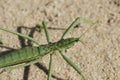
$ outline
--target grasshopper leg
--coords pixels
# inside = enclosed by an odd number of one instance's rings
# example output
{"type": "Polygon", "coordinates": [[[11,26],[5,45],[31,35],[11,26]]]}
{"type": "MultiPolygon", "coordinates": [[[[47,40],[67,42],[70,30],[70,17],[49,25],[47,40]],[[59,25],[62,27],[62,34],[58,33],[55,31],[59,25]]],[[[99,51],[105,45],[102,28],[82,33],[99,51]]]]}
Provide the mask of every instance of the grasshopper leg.
{"type": "Polygon", "coordinates": [[[75,65],[73,61],[70,61],[72,60],[65,55],[65,51],[63,50],[61,50],[60,53],[66,62],[72,67],[82,76],[82,80],[86,80],[85,75],[84,77],[83,73],[80,68],[76,65],[75,65]]]}
{"type": "Polygon", "coordinates": [[[29,40],[32,41],[38,45],[40,45],[40,42],[31,37],[28,36],[21,33],[16,32],[14,31],[8,30],[4,28],[0,27],[0,29],[13,34],[20,36],[29,40]]]}
{"type": "MultiPolygon", "coordinates": [[[[52,73],[53,61],[53,54],[50,54],[50,58],[49,69],[48,76],[47,80],[51,80],[52,73]]],[[[43,26],[46,36],[48,44],[49,42],[50,44],[51,40],[50,36],[48,32],[48,29],[45,22],[43,20],[43,24],[42,22],[43,26]]]]}
{"type": "Polygon", "coordinates": [[[77,17],[79,18],[76,18],[73,22],[63,34],[62,39],[63,39],[67,38],[70,33],[74,28],[77,24],[78,26],[79,21],[80,23],[81,18],[77,17]]]}
{"type": "Polygon", "coordinates": [[[94,26],[98,23],[99,23],[99,21],[93,22],[84,18],[80,17],[76,18],[73,22],[63,34],[62,39],[64,39],[68,37],[70,33],[75,27],[76,26],[78,25],[80,21],[84,21],[82,22],[89,24],[91,26],[80,36],[83,36],[90,28],[94,26]]]}

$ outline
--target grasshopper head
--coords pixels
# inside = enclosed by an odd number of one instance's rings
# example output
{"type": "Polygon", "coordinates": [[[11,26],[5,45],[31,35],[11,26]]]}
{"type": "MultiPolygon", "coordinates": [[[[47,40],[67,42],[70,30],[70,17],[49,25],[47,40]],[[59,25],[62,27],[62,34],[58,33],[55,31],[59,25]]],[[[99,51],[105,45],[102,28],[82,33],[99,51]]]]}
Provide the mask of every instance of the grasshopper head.
{"type": "Polygon", "coordinates": [[[57,46],[59,49],[64,48],[62,49],[67,49],[73,46],[74,46],[75,43],[79,41],[79,38],[68,38],[66,39],[61,39],[57,44],[57,46]]]}

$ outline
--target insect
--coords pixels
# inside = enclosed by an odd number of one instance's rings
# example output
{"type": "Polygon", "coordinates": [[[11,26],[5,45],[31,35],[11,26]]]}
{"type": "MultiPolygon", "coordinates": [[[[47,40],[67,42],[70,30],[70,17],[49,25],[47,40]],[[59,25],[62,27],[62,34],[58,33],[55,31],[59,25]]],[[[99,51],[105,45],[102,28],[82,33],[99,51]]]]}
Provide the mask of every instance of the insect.
{"type": "Polygon", "coordinates": [[[72,47],[76,42],[80,41],[81,36],[83,36],[89,29],[86,30],[80,37],[76,38],[67,38],[70,33],[74,28],[80,21],[80,20],[84,20],[83,21],[91,24],[92,27],[95,24],[88,21],[87,20],[80,17],[77,18],[73,21],[73,22],[63,34],[62,38],[57,42],[52,43],[51,39],[48,32],[48,27],[47,29],[46,24],[44,21],[42,24],[43,27],[45,32],[48,43],[49,44],[41,45],[38,41],[33,38],[23,34],[16,32],[0,27],[0,29],[13,34],[20,36],[29,40],[30,40],[38,45],[37,47],[29,47],[14,51],[8,54],[4,55],[0,57],[0,68],[2,69],[0,73],[7,71],[10,71],[16,68],[23,67],[33,64],[37,63],[38,62],[46,55],[50,53],[50,59],[49,68],[48,79],[46,80],[51,80],[52,69],[53,57],[55,51],[57,50],[59,51],[61,55],[67,63],[77,71],[81,76],[83,80],[86,80],[86,78],[82,72],[80,68],[73,63],[70,58],[68,58],[65,54],[65,50],[72,47]],[[21,65],[18,65],[19,64],[21,65]]]}

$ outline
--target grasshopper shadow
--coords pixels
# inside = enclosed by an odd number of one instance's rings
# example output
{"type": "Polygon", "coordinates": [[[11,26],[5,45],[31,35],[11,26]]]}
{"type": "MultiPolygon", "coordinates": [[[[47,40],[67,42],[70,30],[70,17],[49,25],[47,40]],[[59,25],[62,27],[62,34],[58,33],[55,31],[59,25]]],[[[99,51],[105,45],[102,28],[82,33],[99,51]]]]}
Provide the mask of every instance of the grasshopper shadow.
{"type": "MultiPolygon", "coordinates": [[[[18,32],[21,33],[22,33],[22,29],[26,29],[24,28],[29,29],[30,29],[30,31],[29,36],[33,38],[33,36],[36,30],[37,31],[41,32],[41,30],[38,30],[37,24],[36,27],[28,28],[24,26],[19,26],[17,29],[18,32]]],[[[32,43],[29,39],[27,42],[27,43],[26,45],[25,39],[19,36],[18,39],[19,37],[20,45],[23,49],[24,48],[28,46],[31,46],[32,48],[32,43]]],[[[30,68],[30,66],[26,66],[24,69],[23,80],[28,80],[30,68]]],[[[48,71],[46,67],[39,63],[34,64],[40,69],[44,71],[43,72],[47,75],[48,75],[48,71]]],[[[47,29],[56,30],[66,30],[62,28],[61,29],[59,28],[54,28],[50,27],[47,29]]],[[[57,77],[58,76],[52,75],[52,76],[52,77],[58,80],[65,80],[57,77]]]]}

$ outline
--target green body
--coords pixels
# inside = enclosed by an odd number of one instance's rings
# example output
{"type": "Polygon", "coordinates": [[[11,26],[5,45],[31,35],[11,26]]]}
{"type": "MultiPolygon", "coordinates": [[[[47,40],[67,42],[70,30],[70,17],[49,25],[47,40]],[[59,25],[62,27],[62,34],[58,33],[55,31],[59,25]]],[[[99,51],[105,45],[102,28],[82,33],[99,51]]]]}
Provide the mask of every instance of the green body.
{"type": "MultiPolygon", "coordinates": [[[[49,71],[47,80],[51,80],[52,74],[52,67],[53,59],[53,55],[56,50],[58,50],[65,61],[72,67],[82,76],[82,80],[86,80],[86,79],[81,70],[78,66],[73,63],[70,58],[65,55],[65,50],[71,47],[77,42],[79,41],[79,38],[68,38],[68,36],[73,29],[74,29],[76,25],[77,26],[80,21],[81,20],[91,25],[80,37],[81,38],[91,27],[97,23],[96,21],[96,23],[92,23],[92,22],[80,17],[76,18],[73,22],[66,30],[63,34],[63,35],[60,41],[52,43],[50,42],[52,42],[48,32],[48,27],[47,29],[46,24],[44,21],[42,24],[43,27],[45,32],[48,44],[42,45],[41,45],[39,41],[38,41],[33,38],[23,34],[13,31],[0,27],[0,30],[2,30],[19,36],[25,39],[27,39],[41,46],[35,47],[28,47],[23,49],[17,50],[8,54],[1,56],[0,57],[0,68],[3,68],[1,72],[0,70],[0,73],[7,71],[10,71],[16,68],[28,66],[35,63],[39,62],[40,59],[47,54],[50,53],[50,56],[49,71]],[[18,67],[17,64],[20,64],[22,65],[18,65],[18,67]],[[23,64],[20,63],[26,63],[24,64],[23,64]],[[16,65],[15,67],[12,66],[16,65]]],[[[40,26],[39,27],[40,29],[40,26]]]]}
{"type": "Polygon", "coordinates": [[[35,60],[39,58],[41,58],[45,55],[53,51],[57,50],[66,49],[72,47],[74,44],[76,42],[80,39],[78,38],[70,38],[66,39],[63,39],[57,42],[53,43],[45,44],[46,45],[41,45],[38,47],[25,47],[27,48],[17,50],[5,55],[1,56],[0,59],[0,67],[5,67],[14,65],[27,62],[35,60]]]}
{"type": "Polygon", "coordinates": [[[23,49],[17,50],[7,54],[0,57],[0,67],[6,67],[11,65],[18,64],[23,62],[30,61],[39,57],[38,47],[28,47],[23,49]]]}

